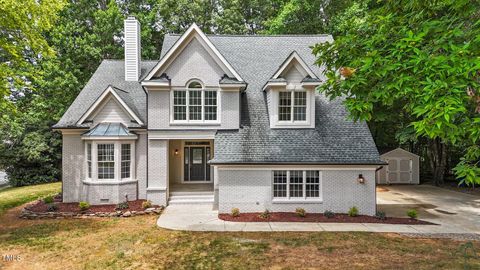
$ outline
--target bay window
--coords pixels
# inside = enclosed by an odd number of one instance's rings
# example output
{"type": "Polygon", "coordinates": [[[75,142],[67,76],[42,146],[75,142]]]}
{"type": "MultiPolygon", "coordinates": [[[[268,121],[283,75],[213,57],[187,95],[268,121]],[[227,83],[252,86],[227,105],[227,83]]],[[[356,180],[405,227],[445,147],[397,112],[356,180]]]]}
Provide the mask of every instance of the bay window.
{"type": "Polygon", "coordinates": [[[189,83],[186,89],[179,89],[173,90],[173,107],[172,112],[173,116],[172,118],[174,122],[191,122],[195,123],[208,122],[214,122],[218,120],[218,91],[211,89],[205,89],[200,82],[194,81],[189,83]]]}
{"type": "Polygon", "coordinates": [[[134,180],[133,172],[134,164],[134,141],[114,141],[110,142],[102,141],[88,141],[85,145],[87,178],[92,181],[111,181],[134,180]]]}
{"type": "Polygon", "coordinates": [[[311,199],[316,200],[321,200],[321,175],[319,171],[315,170],[278,170],[273,172],[273,198],[280,200],[307,200],[311,199]]]}

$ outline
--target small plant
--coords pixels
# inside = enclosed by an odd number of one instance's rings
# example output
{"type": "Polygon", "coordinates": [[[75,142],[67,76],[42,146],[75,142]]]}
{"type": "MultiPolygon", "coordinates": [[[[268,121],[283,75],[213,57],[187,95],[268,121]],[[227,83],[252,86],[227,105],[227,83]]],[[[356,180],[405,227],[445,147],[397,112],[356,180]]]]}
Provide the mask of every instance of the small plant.
{"type": "Polygon", "coordinates": [[[48,196],[44,198],[43,197],[43,202],[46,204],[50,204],[54,202],[54,197],[50,195],[51,196],[48,196]]]}
{"type": "Polygon", "coordinates": [[[58,210],[58,206],[54,203],[51,203],[47,205],[47,212],[54,212],[58,210]]]}
{"type": "Polygon", "coordinates": [[[87,202],[79,202],[79,207],[81,211],[85,211],[89,209],[90,208],[90,204],[87,202]]]}
{"type": "Polygon", "coordinates": [[[325,210],[324,212],[324,216],[328,218],[333,218],[335,215],[335,213],[329,210],[325,210]]]}
{"type": "Polygon", "coordinates": [[[387,216],[386,218],[386,213],[382,211],[377,211],[375,216],[376,216],[377,219],[382,220],[386,220],[387,216]]]}
{"type": "Polygon", "coordinates": [[[232,208],[231,212],[231,216],[234,217],[238,217],[240,214],[240,210],[237,208],[232,208]]]}
{"type": "Polygon", "coordinates": [[[129,205],[127,201],[123,202],[122,202],[118,204],[117,203],[116,210],[121,210],[128,209],[129,207],[129,205]]]}
{"type": "Polygon", "coordinates": [[[354,206],[350,208],[348,212],[348,214],[350,217],[354,217],[358,216],[358,212],[359,212],[357,208],[357,207],[354,206]]]}
{"type": "Polygon", "coordinates": [[[142,208],[144,209],[151,208],[152,206],[152,202],[149,200],[145,200],[147,201],[143,201],[142,204],[142,208]]]}
{"type": "Polygon", "coordinates": [[[306,213],[305,209],[301,208],[296,208],[295,213],[296,211],[296,214],[300,217],[306,217],[306,213]]]}
{"type": "Polygon", "coordinates": [[[259,215],[259,217],[263,219],[267,219],[270,218],[270,214],[271,215],[269,210],[267,208],[264,212],[259,215]]]}
{"type": "Polygon", "coordinates": [[[418,214],[417,210],[413,209],[409,209],[407,212],[407,216],[411,218],[412,219],[417,219],[418,215],[418,214]]]}

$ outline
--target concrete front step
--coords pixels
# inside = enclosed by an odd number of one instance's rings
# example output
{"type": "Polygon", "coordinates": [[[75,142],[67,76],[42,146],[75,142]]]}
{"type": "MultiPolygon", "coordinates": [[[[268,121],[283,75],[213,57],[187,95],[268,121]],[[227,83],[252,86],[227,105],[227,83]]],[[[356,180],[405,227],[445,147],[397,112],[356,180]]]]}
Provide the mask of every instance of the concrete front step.
{"type": "Polygon", "coordinates": [[[213,192],[208,192],[210,193],[203,194],[200,192],[191,192],[184,194],[180,194],[176,193],[176,194],[171,193],[169,200],[169,205],[176,204],[213,204],[214,200],[214,197],[213,192]]]}

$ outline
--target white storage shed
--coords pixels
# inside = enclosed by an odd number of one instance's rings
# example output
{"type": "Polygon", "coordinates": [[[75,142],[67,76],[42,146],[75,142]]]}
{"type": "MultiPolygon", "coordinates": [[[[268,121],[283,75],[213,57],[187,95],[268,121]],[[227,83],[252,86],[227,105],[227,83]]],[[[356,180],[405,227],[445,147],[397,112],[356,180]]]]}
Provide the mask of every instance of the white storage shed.
{"type": "Polygon", "coordinates": [[[386,165],[376,173],[376,180],[377,184],[419,184],[419,156],[415,154],[400,148],[396,148],[396,149],[386,152],[381,155],[381,160],[385,161],[389,165],[386,165]]]}

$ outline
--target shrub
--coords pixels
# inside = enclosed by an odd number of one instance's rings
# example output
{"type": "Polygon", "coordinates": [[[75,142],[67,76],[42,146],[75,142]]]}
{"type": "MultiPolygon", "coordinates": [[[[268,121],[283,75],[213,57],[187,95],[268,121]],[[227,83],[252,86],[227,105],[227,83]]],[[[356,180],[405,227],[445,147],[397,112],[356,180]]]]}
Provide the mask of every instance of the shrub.
{"type": "Polygon", "coordinates": [[[152,206],[152,202],[149,200],[145,200],[147,201],[143,201],[142,204],[142,208],[144,209],[151,208],[152,206]]]}
{"type": "Polygon", "coordinates": [[[264,212],[259,215],[259,217],[263,219],[267,219],[270,218],[270,212],[267,208],[264,212]]]}
{"type": "Polygon", "coordinates": [[[386,220],[387,216],[386,218],[386,213],[382,211],[377,211],[375,216],[377,217],[375,218],[382,220],[386,220]]]}
{"type": "Polygon", "coordinates": [[[358,209],[354,206],[350,208],[348,212],[348,214],[350,217],[354,217],[358,216],[358,209]]]}
{"type": "Polygon", "coordinates": [[[58,206],[54,203],[51,203],[47,205],[47,212],[54,212],[58,210],[58,206]]]}
{"type": "Polygon", "coordinates": [[[129,207],[129,205],[127,201],[123,202],[122,202],[116,205],[116,210],[121,210],[128,209],[129,207]]]}
{"type": "Polygon", "coordinates": [[[301,208],[296,208],[295,213],[296,211],[296,214],[300,217],[304,217],[306,216],[306,212],[305,209],[301,208]]]}
{"type": "Polygon", "coordinates": [[[231,212],[231,216],[234,217],[238,217],[240,214],[240,210],[237,208],[232,208],[231,212]]]}
{"type": "Polygon", "coordinates": [[[89,209],[90,208],[90,204],[87,202],[79,202],[79,207],[81,211],[85,211],[89,209]]]}
{"type": "Polygon", "coordinates": [[[411,217],[409,218],[416,219],[418,217],[418,213],[417,210],[413,209],[409,209],[407,212],[407,216],[411,217]]]}
{"type": "Polygon", "coordinates": [[[333,218],[335,215],[335,213],[329,210],[325,210],[324,212],[324,216],[328,218],[333,218]]]}
{"type": "Polygon", "coordinates": [[[43,197],[43,202],[47,204],[50,204],[54,202],[54,197],[50,195],[51,196],[48,196],[44,198],[43,197]]]}

